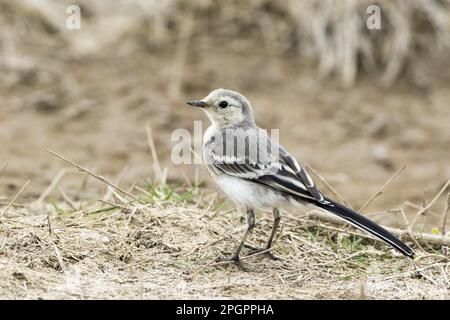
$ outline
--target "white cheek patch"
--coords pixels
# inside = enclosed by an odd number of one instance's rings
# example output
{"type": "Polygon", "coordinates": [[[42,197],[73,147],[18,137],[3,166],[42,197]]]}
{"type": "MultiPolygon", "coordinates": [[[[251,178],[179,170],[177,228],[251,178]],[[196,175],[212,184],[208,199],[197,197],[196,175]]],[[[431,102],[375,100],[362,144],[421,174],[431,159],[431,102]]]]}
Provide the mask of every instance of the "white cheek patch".
{"type": "Polygon", "coordinates": [[[219,111],[219,112],[222,116],[222,117],[225,122],[234,123],[235,123],[243,119],[243,115],[241,109],[233,106],[230,107],[229,106],[226,110],[222,110],[222,112],[219,111]]]}
{"type": "Polygon", "coordinates": [[[243,120],[244,117],[240,108],[234,107],[228,107],[225,109],[221,110],[217,110],[211,111],[213,110],[204,109],[204,111],[212,123],[216,123],[222,126],[226,126],[231,125],[240,121],[243,120]]]}

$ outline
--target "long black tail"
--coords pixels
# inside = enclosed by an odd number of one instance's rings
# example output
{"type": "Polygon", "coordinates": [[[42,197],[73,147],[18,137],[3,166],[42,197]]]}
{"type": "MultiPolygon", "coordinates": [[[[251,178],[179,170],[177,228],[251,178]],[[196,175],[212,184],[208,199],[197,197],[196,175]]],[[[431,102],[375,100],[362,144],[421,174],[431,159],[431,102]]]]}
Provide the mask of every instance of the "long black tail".
{"type": "Polygon", "coordinates": [[[319,207],[338,216],[347,221],[353,225],[377,237],[397,250],[406,256],[410,258],[414,258],[414,252],[409,246],[404,243],[391,233],[386,230],[377,224],[367,218],[344,206],[330,199],[326,198],[324,199],[330,203],[323,203],[315,202],[314,204],[319,207]]]}

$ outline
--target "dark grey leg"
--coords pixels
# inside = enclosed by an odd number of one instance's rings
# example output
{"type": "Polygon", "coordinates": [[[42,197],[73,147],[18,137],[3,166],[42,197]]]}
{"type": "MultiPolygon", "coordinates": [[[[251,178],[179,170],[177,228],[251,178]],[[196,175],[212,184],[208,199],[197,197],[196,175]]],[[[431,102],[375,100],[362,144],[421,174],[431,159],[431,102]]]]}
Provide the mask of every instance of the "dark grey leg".
{"type": "Polygon", "coordinates": [[[251,208],[247,208],[247,219],[248,227],[243,238],[234,254],[229,258],[223,259],[219,259],[222,261],[233,261],[244,270],[248,271],[242,264],[240,258],[240,253],[245,244],[245,242],[248,237],[254,228],[256,224],[256,220],[254,210],[251,208]]]}
{"type": "Polygon", "coordinates": [[[256,224],[256,220],[254,211],[252,208],[248,208],[247,211],[247,219],[248,227],[245,234],[236,251],[233,256],[234,260],[239,260],[239,256],[241,251],[244,246],[246,240],[254,228],[256,224]]]}
{"type": "MultiPolygon", "coordinates": [[[[252,251],[251,254],[255,254],[262,251],[266,250],[271,249],[274,237],[278,228],[281,218],[280,211],[276,208],[274,208],[273,211],[274,223],[272,229],[271,234],[265,248],[256,248],[252,246],[247,245],[245,246],[249,248],[253,250],[252,251]]],[[[269,251],[268,251],[264,254],[274,260],[279,260],[279,258],[274,255],[269,251]]]]}
{"type": "Polygon", "coordinates": [[[276,208],[273,209],[274,224],[268,242],[266,246],[266,249],[270,249],[272,246],[273,239],[275,235],[279,225],[281,218],[281,216],[279,210],[276,208]]]}

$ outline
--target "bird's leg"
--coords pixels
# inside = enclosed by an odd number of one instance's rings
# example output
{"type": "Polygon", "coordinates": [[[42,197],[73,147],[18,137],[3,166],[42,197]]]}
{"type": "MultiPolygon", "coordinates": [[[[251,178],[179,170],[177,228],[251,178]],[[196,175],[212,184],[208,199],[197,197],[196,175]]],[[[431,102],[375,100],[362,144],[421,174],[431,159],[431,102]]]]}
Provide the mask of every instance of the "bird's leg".
{"type": "Polygon", "coordinates": [[[274,208],[273,211],[274,223],[272,229],[271,234],[265,248],[256,248],[252,246],[246,245],[246,247],[248,247],[252,249],[252,250],[251,254],[255,254],[259,252],[267,250],[264,254],[275,260],[279,260],[279,258],[274,255],[270,252],[271,246],[272,248],[273,239],[275,235],[279,225],[281,218],[280,211],[276,208],[274,208]]]}
{"type": "Polygon", "coordinates": [[[256,220],[254,210],[251,208],[247,208],[247,219],[248,227],[243,238],[234,254],[229,258],[221,259],[218,260],[223,261],[232,261],[234,262],[240,267],[244,270],[247,271],[245,267],[243,266],[241,261],[240,258],[240,253],[242,249],[244,246],[246,240],[254,228],[256,224],[256,220]]]}
{"type": "Polygon", "coordinates": [[[267,243],[266,248],[266,249],[270,249],[272,246],[273,239],[275,235],[279,225],[281,218],[281,216],[279,210],[276,208],[273,209],[274,224],[272,229],[271,234],[267,243]]]}

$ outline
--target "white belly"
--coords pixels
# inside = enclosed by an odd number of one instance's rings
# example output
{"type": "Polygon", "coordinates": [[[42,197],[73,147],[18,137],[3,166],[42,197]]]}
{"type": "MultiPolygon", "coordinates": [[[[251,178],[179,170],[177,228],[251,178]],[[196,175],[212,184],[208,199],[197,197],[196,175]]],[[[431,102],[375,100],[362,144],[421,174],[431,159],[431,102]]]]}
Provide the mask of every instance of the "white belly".
{"type": "Polygon", "coordinates": [[[215,181],[228,197],[237,204],[242,206],[265,210],[271,209],[279,206],[286,202],[286,198],[278,192],[257,184],[237,178],[225,175],[215,176],[215,181]]]}

